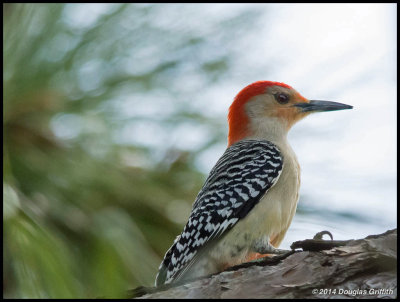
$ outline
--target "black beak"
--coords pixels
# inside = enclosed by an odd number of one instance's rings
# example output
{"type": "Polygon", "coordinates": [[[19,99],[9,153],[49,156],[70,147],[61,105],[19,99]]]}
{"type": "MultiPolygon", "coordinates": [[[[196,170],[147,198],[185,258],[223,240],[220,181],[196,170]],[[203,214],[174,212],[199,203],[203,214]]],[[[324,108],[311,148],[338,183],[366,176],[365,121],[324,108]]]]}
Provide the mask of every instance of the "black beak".
{"type": "Polygon", "coordinates": [[[352,109],[354,107],[353,106],[340,103],[336,102],[325,101],[315,100],[310,100],[309,103],[300,103],[293,105],[296,107],[300,108],[302,113],[303,112],[315,112],[332,111],[348,109],[352,109]]]}

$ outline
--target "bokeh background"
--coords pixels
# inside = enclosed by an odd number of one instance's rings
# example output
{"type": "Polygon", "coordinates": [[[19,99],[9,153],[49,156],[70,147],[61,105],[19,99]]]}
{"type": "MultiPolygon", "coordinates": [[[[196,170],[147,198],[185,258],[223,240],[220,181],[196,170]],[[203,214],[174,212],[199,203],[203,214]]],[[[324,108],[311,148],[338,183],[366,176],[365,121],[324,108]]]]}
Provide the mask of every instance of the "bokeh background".
{"type": "Polygon", "coordinates": [[[140,285],[152,286],[161,259],[186,222],[193,202],[209,171],[226,148],[227,110],[235,94],[243,87],[257,80],[282,81],[292,86],[307,98],[337,101],[353,105],[353,110],[314,114],[291,129],[289,139],[302,167],[301,195],[297,213],[281,247],[288,248],[293,241],[312,237],[317,231],[330,230],[336,239],[360,238],[396,227],[396,13],[396,4],[4,4],[3,9],[3,255],[3,296],[10,298],[65,298],[120,297],[128,290],[140,285]]]}

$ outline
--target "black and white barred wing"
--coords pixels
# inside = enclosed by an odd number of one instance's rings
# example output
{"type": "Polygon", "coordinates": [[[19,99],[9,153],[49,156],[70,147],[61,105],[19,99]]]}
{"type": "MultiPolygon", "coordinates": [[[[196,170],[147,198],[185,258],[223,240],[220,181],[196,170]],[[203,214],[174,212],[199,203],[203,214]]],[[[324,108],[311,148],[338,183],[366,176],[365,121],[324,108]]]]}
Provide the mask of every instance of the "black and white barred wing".
{"type": "Polygon", "coordinates": [[[283,160],[278,148],[272,142],[255,140],[243,140],[229,147],[213,168],[195,201],[188,221],[181,235],[177,237],[165,256],[156,279],[156,285],[167,283],[180,279],[196,261],[200,254],[206,252],[206,246],[211,244],[213,240],[223,235],[228,231],[255,206],[268,189],[272,187],[278,179],[283,167],[283,160]]]}

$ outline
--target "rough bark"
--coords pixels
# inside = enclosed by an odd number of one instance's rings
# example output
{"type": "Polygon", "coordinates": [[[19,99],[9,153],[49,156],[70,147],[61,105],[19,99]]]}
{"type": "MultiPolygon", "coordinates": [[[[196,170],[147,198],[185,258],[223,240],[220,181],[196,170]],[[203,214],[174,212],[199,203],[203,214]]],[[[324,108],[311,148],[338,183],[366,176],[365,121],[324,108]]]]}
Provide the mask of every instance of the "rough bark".
{"type": "Polygon", "coordinates": [[[284,257],[270,259],[256,263],[246,264],[232,268],[230,270],[181,285],[171,286],[160,288],[142,288],[134,290],[136,296],[143,294],[140,298],[267,298],[397,298],[397,228],[378,235],[372,235],[360,240],[335,241],[314,239],[295,242],[291,248],[302,248],[304,251],[298,251],[284,257]]]}

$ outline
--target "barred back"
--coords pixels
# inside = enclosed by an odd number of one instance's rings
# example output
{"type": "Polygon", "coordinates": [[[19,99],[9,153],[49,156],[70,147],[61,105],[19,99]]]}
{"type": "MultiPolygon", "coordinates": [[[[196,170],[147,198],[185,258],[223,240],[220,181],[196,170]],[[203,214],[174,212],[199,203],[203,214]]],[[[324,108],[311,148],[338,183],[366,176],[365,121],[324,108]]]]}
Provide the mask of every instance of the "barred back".
{"type": "Polygon", "coordinates": [[[156,278],[156,286],[166,283],[170,283],[181,278],[193,265],[202,253],[207,252],[207,247],[211,246],[212,242],[224,235],[241,219],[249,213],[267,191],[276,183],[282,170],[283,164],[283,159],[278,148],[269,141],[253,140],[242,140],[232,145],[227,149],[211,171],[205,183],[196,198],[188,221],[181,235],[176,238],[171,248],[167,251],[156,278]]]}

